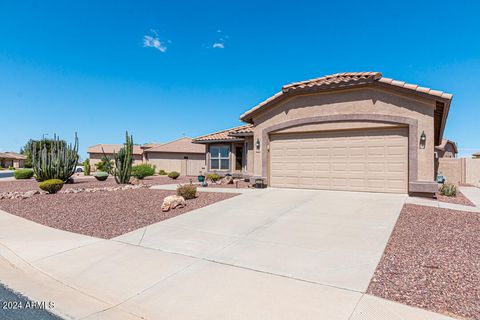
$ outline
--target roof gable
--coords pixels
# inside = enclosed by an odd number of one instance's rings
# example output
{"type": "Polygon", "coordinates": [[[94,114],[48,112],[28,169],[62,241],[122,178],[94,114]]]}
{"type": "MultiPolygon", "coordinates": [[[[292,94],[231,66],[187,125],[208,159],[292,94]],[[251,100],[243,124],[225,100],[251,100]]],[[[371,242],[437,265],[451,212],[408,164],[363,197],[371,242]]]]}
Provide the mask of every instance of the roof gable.
{"type": "Polygon", "coordinates": [[[213,142],[224,141],[238,141],[238,140],[242,141],[242,136],[247,136],[253,134],[253,124],[247,124],[228,129],[201,136],[194,139],[193,141],[197,143],[213,142]]]}
{"type": "Polygon", "coordinates": [[[391,90],[401,91],[407,94],[419,96],[436,101],[436,106],[434,118],[435,122],[435,134],[436,143],[440,144],[449,110],[452,95],[444,92],[388,78],[384,78],[380,72],[345,72],[294,83],[283,86],[281,91],[260,103],[241,115],[240,120],[253,124],[253,117],[273,105],[293,95],[332,91],[358,87],[376,86],[391,90]]]}
{"type": "Polygon", "coordinates": [[[145,152],[162,152],[185,153],[201,153],[201,154],[205,153],[205,147],[206,146],[192,143],[193,139],[188,137],[184,137],[165,144],[150,148],[145,150],[145,152]]]}
{"type": "MultiPolygon", "coordinates": [[[[87,151],[89,153],[98,153],[102,154],[103,152],[107,154],[112,154],[117,152],[125,145],[121,144],[98,144],[88,148],[87,151]]],[[[136,155],[142,155],[143,153],[141,146],[135,145],[133,147],[133,154],[136,155]]]]}

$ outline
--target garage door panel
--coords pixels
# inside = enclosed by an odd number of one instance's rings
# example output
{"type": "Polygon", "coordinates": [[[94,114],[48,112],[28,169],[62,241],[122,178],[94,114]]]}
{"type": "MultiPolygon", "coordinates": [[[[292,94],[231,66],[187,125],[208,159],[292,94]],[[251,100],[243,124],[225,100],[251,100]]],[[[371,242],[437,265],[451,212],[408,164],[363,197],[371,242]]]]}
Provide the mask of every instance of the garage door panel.
{"type": "Polygon", "coordinates": [[[408,189],[408,137],[406,128],[396,128],[381,130],[367,130],[314,133],[301,133],[277,135],[271,135],[270,154],[270,185],[280,187],[307,188],[383,192],[406,193],[408,189]]]}

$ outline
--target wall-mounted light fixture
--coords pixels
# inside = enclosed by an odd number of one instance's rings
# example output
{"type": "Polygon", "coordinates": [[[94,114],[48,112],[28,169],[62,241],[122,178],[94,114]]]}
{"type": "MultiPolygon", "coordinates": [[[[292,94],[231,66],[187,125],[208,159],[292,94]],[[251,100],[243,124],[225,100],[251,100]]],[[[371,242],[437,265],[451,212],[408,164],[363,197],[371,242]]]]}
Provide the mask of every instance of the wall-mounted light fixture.
{"type": "Polygon", "coordinates": [[[260,141],[258,137],[255,144],[256,148],[256,151],[260,151],[260,141]]]}
{"type": "Polygon", "coordinates": [[[420,145],[419,143],[420,149],[425,149],[426,141],[426,135],[424,131],[422,131],[420,138],[420,145]]]}

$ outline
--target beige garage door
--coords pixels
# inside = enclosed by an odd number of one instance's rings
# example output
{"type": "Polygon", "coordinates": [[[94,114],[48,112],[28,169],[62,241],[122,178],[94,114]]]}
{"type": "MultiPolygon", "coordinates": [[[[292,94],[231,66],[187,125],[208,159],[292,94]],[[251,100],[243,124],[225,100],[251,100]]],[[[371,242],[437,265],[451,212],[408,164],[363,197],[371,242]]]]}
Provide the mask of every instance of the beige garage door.
{"type": "Polygon", "coordinates": [[[270,185],[274,187],[306,188],[319,189],[398,193],[407,193],[408,169],[408,141],[407,128],[386,129],[306,133],[283,134],[271,135],[270,152],[270,185]]]}

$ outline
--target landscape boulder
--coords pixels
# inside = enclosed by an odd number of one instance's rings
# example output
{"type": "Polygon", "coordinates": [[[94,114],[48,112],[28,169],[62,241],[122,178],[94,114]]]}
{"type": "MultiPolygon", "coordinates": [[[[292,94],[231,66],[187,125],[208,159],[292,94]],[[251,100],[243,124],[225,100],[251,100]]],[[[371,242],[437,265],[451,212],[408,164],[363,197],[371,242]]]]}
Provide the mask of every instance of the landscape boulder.
{"type": "Polygon", "coordinates": [[[163,202],[161,209],[164,213],[172,209],[174,209],[178,207],[182,208],[186,206],[186,202],[183,196],[172,195],[166,197],[163,202]]]}
{"type": "Polygon", "coordinates": [[[224,177],[220,180],[220,184],[224,184],[222,185],[229,184],[233,184],[234,182],[234,180],[232,176],[228,176],[228,175],[224,177]]]}

